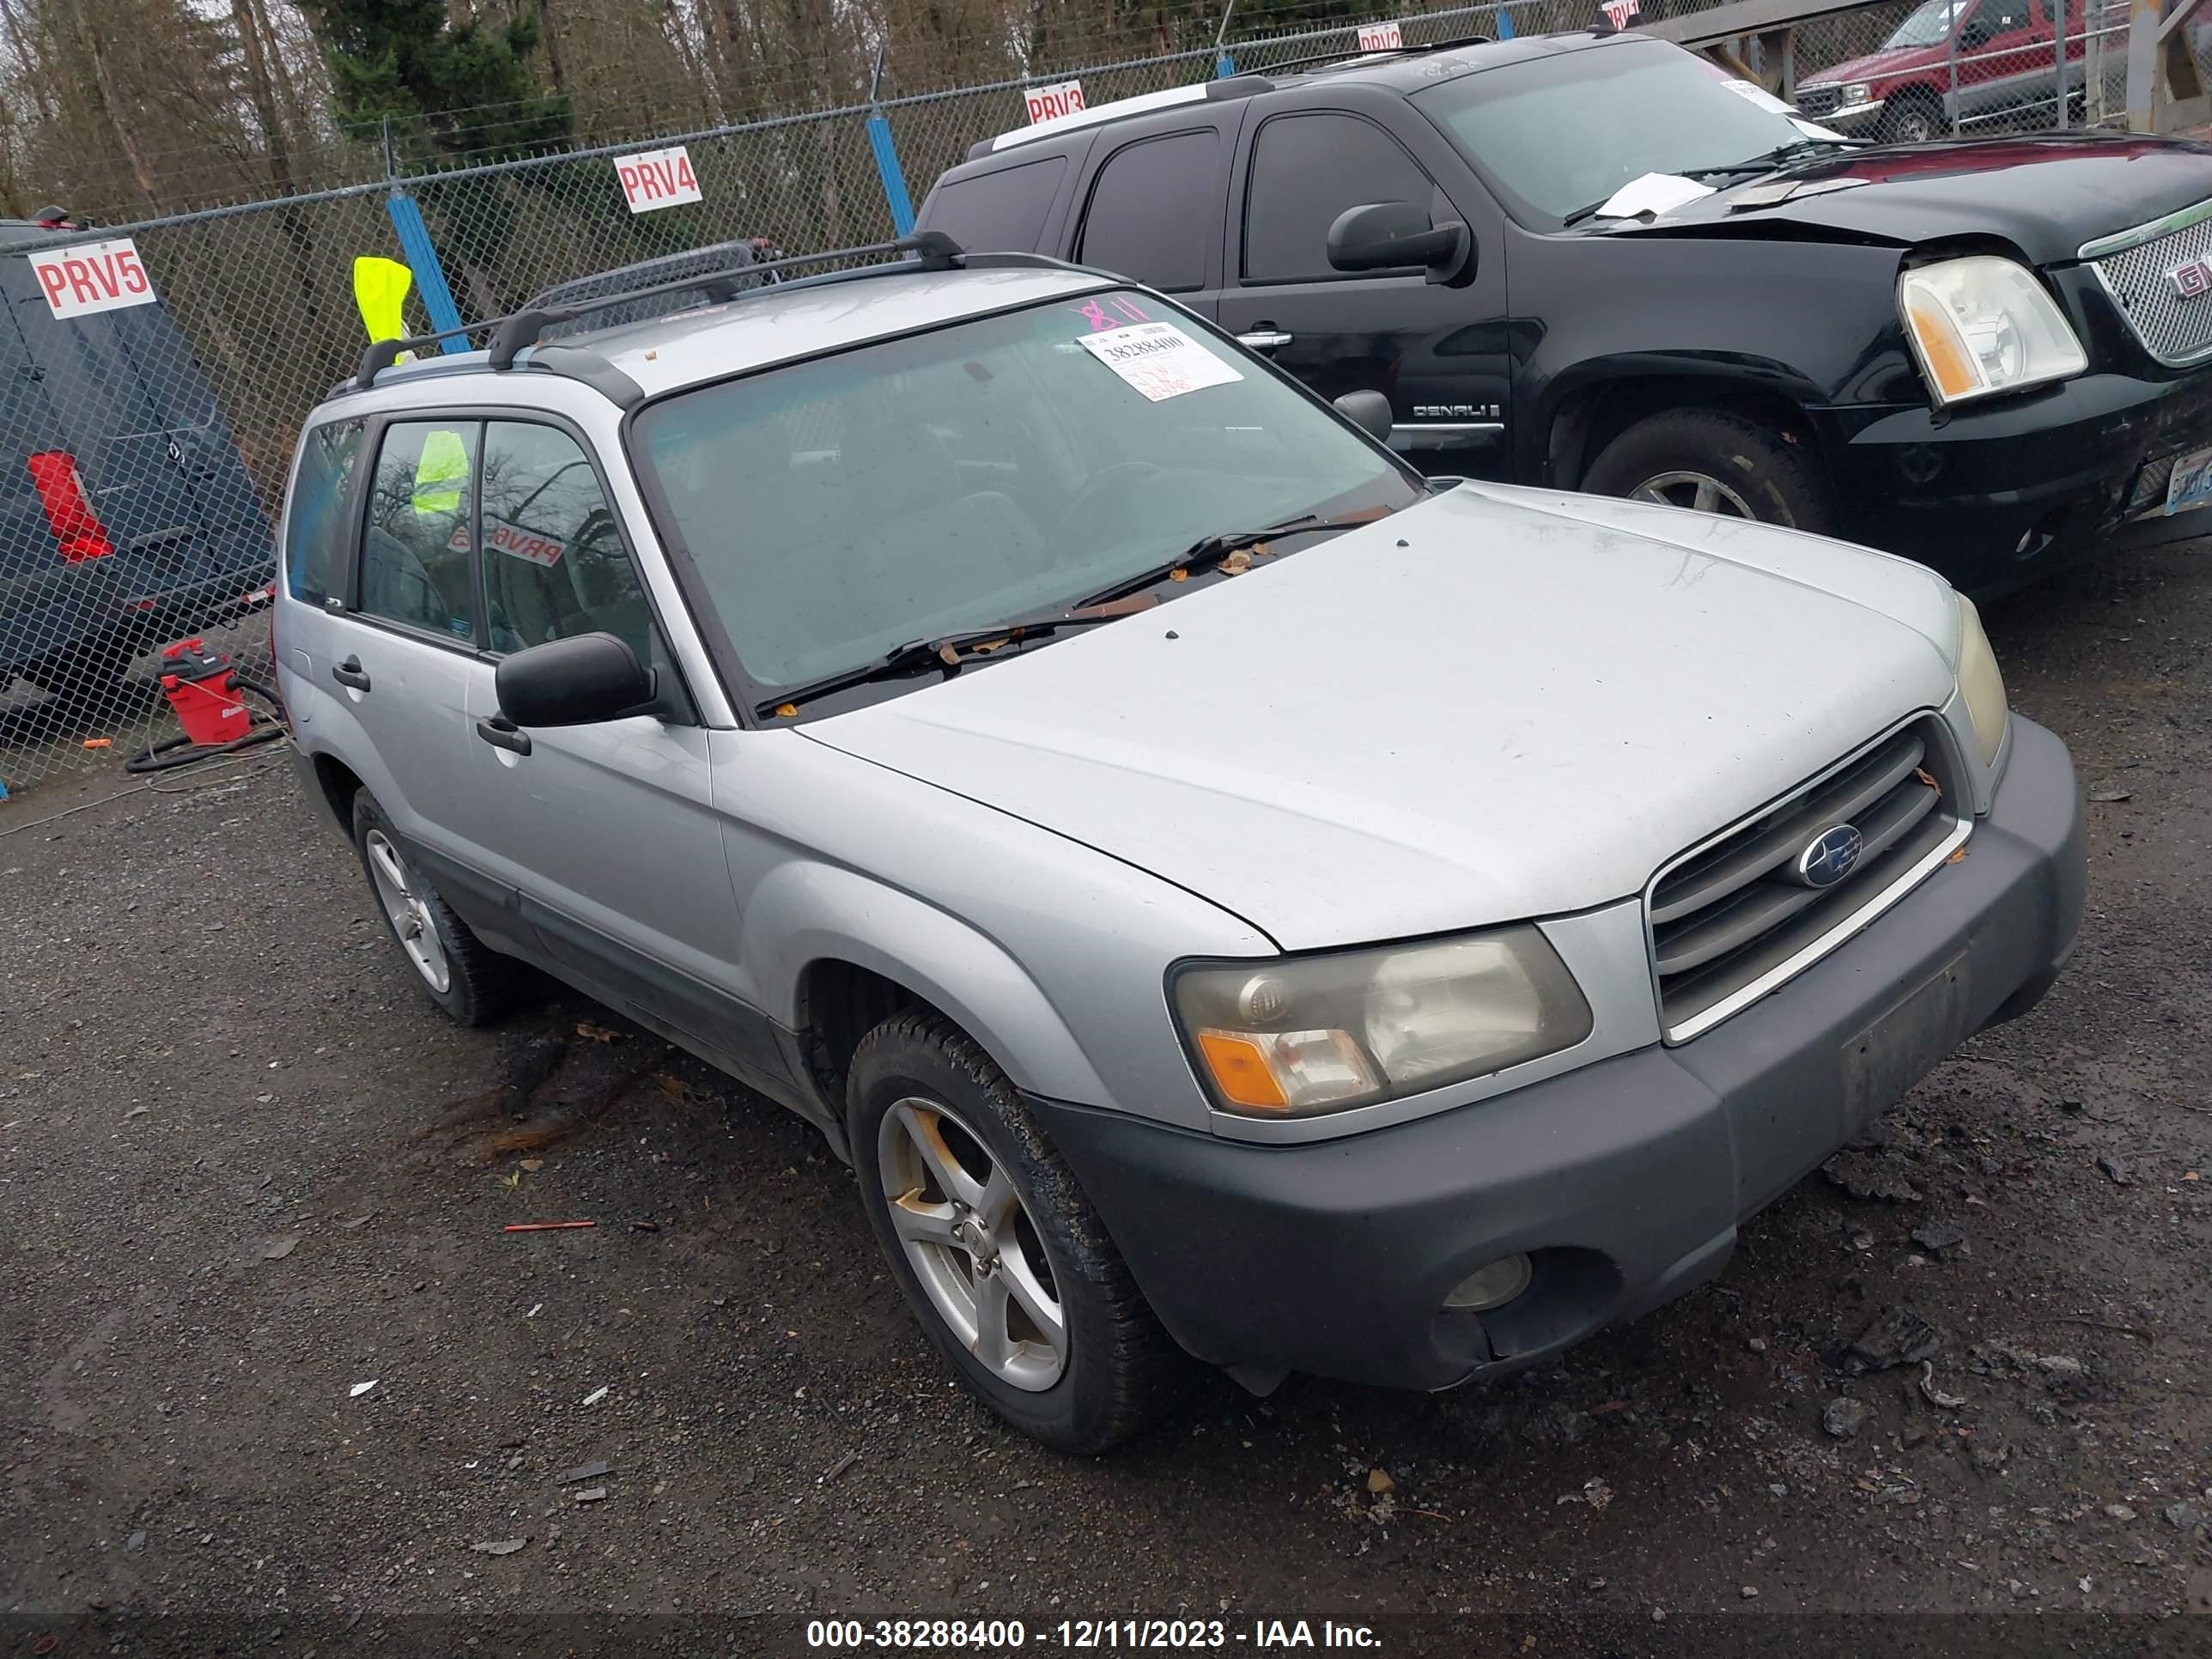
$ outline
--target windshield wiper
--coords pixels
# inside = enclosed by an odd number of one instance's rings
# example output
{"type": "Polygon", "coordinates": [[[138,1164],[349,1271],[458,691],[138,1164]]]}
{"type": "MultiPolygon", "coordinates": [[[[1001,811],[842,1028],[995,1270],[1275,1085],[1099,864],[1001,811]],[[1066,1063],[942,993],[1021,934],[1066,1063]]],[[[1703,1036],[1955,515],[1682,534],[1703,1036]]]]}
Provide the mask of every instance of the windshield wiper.
{"type": "Polygon", "coordinates": [[[1737,162],[1680,171],[1677,176],[1701,181],[1705,179],[1765,172],[1838,149],[1852,149],[1867,147],[1867,141],[1845,138],[1816,138],[1808,137],[1737,162]]]}
{"type": "Polygon", "coordinates": [[[1237,553],[1277,537],[1339,526],[1360,520],[1359,514],[1335,520],[1306,513],[1255,529],[1219,532],[1198,538],[1175,558],[1123,579],[1083,600],[1082,605],[1103,604],[1169,580],[1178,571],[1197,571],[1218,567],[1237,553]]]}
{"type": "MultiPolygon", "coordinates": [[[[1867,147],[1869,141],[1841,137],[1815,138],[1808,137],[1740,161],[1699,167],[1662,170],[1671,176],[1701,182],[1712,179],[1765,173],[1837,149],[1853,149],[1867,147]]],[[[1571,228],[1596,215],[1613,197],[1610,195],[1570,211],[1562,218],[1562,228],[1571,228]]]]}
{"type": "Polygon", "coordinates": [[[1138,605],[1077,606],[1065,614],[1003,623],[909,641],[896,647],[871,663],[785,691],[775,702],[761,705],[757,712],[764,717],[854,685],[900,677],[931,668],[940,668],[949,678],[969,662],[989,656],[999,648],[1028,640],[1048,638],[1064,629],[1079,629],[1111,622],[1151,606],[1150,600],[1138,605]]]}

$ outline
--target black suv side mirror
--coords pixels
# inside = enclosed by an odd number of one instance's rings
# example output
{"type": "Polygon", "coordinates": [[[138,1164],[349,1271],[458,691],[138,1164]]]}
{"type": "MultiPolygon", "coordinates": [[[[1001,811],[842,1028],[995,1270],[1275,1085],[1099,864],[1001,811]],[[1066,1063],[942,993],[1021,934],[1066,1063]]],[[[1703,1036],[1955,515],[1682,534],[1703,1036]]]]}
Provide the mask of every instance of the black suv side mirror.
{"type": "Polygon", "coordinates": [[[1334,400],[1334,406],[1340,413],[1379,441],[1388,443],[1392,429],[1392,410],[1388,398],[1381,392],[1370,389],[1357,389],[1341,395],[1334,400]]]}
{"type": "Polygon", "coordinates": [[[551,727],[599,723],[642,709],[657,697],[657,673],[640,663],[631,647],[611,634],[600,632],[549,641],[503,659],[495,670],[495,692],[501,714],[516,727],[551,727]]]}
{"type": "Polygon", "coordinates": [[[1346,272],[1425,267],[1429,283],[1452,283],[1472,273],[1474,252],[1474,240],[1467,224],[1455,220],[1432,226],[1428,212],[1418,204],[1389,201],[1352,207],[1338,216],[1327,234],[1326,252],[1332,268],[1346,272]]]}

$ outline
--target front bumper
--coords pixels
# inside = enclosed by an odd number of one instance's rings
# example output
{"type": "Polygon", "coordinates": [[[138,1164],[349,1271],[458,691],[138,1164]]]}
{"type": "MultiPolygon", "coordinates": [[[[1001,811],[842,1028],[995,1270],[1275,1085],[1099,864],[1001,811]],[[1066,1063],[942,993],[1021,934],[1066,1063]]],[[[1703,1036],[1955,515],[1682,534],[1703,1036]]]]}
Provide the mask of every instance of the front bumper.
{"type": "Polygon", "coordinates": [[[1844,105],[1826,114],[1815,115],[1808,114],[1804,118],[1830,130],[1849,137],[1872,137],[1878,131],[1886,104],[1884,100],[1875,99],[1864,103],[1844,105]]]}
{"type": "Polygon", "coordinates": [[[1523,1367],[1710,1279],[1732,1255],[1738,1223],[1765,1207],[1890,1105],[1960,1039],[2033,1006],[2070,955],[2083,903],[2084,861],[2078,793],[2067,750],[2051,732],[2016,720],[2012,761],[1991,814],[1978,823],[1966,853],[1863,933],[1762,1002],[1686,1045],[1643,1049],[1488,1101],[1345,1139],[1271,1146],[1213,1139],[1116,1112],[1031,1099],[1165,1328],[1194,1355],[1261,1380],[1291,1370],[1382,1386],[1437,1389],[1523,1367]],[[1476,1268],[1516,1251],[1533,1256],[1534,1281],[1515,1302],[1480,1316],[1440,1310],[1448,1291],[1476,1268]]]}
{"type": "Polygon", "coordinates": [[[2087,375],[2035,392],[1938,416],[1921,404],[1819,410],[1844,538],[1919,560],[1978,599],[2008,591],[2102,551],[2125,520],[2163,507],[2161,468],[2184,452],[2212,444],[2212,368],[2159,380],[2110,374],[2087,375]]]}

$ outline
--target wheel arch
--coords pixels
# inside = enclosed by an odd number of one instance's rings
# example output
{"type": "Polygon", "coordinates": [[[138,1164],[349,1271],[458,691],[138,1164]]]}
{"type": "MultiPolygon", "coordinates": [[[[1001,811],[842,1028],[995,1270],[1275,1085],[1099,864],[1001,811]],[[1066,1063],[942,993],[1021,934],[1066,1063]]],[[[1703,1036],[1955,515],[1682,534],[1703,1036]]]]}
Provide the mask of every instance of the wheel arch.
{"type": "Polygon", "coordinates": [[[1651,416],[1674,410],[1700,410],[1734,415],[1775,432],[1810,457],[1832,498],[1833,479],[1808,407],[1816,393],[1782,363],[1767,363],[1726,369],[1689,366],[1599,368],[1559,391],[1547,422],[1543,482],[1553,488],[1579,489],[1596,457],[1626,428],[1651,416]]]}
{"type": "Polygon", "coordinates": [[[842,1115],[843,1078],[854,1046],[882,1019],[908,1006],[940,1013],[975,1042],[1019,1089],[1061,1099],[1099,1101],[1108,1091],[1068,1026],[1025,969],[999,942],[939,908],[851,871],[822,865],[793,865],[756,892],[748,908],[745,933],[769,953],[750,965],[774,1018],[799,1036],[817,1089],[842,1115]]]}

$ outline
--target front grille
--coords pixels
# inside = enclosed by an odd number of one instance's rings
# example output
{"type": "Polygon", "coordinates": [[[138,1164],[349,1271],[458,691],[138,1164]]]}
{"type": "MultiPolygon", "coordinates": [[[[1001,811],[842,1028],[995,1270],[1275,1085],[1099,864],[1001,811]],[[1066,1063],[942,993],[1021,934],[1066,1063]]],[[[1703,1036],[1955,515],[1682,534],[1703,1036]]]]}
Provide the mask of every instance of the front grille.
{"type": "Polygon", "coordinates": [[[2081,251],[2140,341],[2155,359],[2171,365],[2189,363],[2212,353],[2212,291],[2185,295],[2171,273],[2212,257],[2212,201],[2157,222],[2087,245],[2081,251]]]}
{"type": "Polygon", "coordinates": [[[1648,915],[1663,1027],[1669,1041],[1682,1042],[1717,1023],[1806,966],[1902,894],[1889,890],[1933,855],[1963,839],[1972,818],[1950,744],[1938,723],[1923,719],[1845,761],[1788,799],[1663,870],[1650,891],[1648,915]],[[1863,838],[1857,861],[1828,887],[1811,886],[1796,872],[1807,849],[1826,831],[1847,824],[1863,838]]]}
{"type": "Polygon", "coordinates": [[[1843,104],[1844,90],[1840,85],[1799,88],[1795,94],[1796,108],[1806,117],[1815,118],[1833,113],[1843,104]]]}

